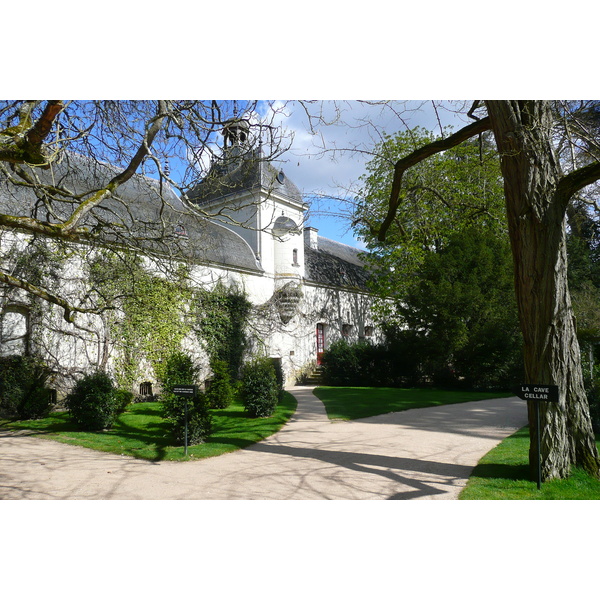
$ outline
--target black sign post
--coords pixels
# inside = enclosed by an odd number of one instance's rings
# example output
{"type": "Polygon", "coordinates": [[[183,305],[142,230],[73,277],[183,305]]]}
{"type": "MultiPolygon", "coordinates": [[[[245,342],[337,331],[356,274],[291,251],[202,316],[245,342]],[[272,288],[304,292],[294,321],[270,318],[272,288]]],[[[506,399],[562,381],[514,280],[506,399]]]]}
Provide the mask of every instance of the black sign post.
{"type": "Polygon", "coordinates": [[[514,390],[517,396],[523,400],[534,402],[536,417],[536,435],[538,463],[537,468],[537,489],[541,490],[541,441],[539,404],[541,401],[558,403],[559,399],[559,387],[554,385],[528,384],[524,384],[514,390]]]}
{"type": "Polygon", "coordinates": [[[190,385],[182,385],[178,386],[174,386],[173,393],[178,396],[185,398],[185,432],[184,439],[185,457],[188,453],[188,398],[192,397],[193,399],[196,395],[196,386],[190,385]]]}

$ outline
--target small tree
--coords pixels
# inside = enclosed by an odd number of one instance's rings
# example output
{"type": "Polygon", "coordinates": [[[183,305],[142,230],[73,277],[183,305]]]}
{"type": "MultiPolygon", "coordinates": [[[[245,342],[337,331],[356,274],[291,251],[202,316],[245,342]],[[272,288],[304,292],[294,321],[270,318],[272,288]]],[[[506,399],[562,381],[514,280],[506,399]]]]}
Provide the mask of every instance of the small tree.
{"type": "Polygon", "coordinates": [[[206,397],[208,404],[211,408],[227,408],[233,400],[234,396],[234,389],[232,384],[228,366],[226,362],[222,360],[216,360],[211,363],[213,375],[206,392],[206,397]]]}
{"type": "Polygon", "coordinates": [[[169,356],[161,370],[160,381],[162,388],[163,412],[164,417],[171,423],[173,436],[178,444],[183,444],[185,436],[186,404],[188,404],[187,417],[188,443],[192,445],[202,443],[212,431],[212,420],[208,410],[207,401],[203,394],[197,394],[192,400],[183,398],[173,393],[175,386],[182,385],[196,385],[199,369],[194,365],[190,356],[180,351],[176,351],[169,356]]]}
{"type": "Polygon", "coordinates": [[[279,392],[279,388],[274,366],[269,358],[258,358],[244,365],[242,372],[241,398],[245,408],[252,417],[267,417],[273,414],[278,401],[279,392]]]}

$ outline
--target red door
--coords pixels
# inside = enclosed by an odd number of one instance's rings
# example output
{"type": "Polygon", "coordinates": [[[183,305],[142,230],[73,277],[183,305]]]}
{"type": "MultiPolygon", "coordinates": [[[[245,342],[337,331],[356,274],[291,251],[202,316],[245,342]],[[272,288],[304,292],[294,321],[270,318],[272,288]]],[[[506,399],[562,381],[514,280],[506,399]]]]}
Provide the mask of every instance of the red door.
{"type": "Polygon", "coordinates": [[[319,323],[316,330],[317,344],[317,364],[321,364],[323,352],[324,352],[324,324],[319,323]]]}

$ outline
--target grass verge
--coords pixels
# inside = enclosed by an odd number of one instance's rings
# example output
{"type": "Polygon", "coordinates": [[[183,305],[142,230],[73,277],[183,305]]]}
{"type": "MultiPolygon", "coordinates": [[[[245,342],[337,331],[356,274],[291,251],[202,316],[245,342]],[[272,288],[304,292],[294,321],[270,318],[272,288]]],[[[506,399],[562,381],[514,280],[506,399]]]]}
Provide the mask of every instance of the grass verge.
{"type": "MultiPolygon", "coordinates": [[[[541,484],[541,489],[537,491],[537,483],[531,480],[528,463],[529,441],[529,430],[527,426],[507,438],[483,457],[473,471],[465,488],[458,497],[461,500],[600,500],[600,481],[591,477],[581,469],[575,468],[568,479],[547,481],[541,484]]],[[[597,444],[600,449],[600,444],[597,438],[597,444]]]]}
{"type": "Polygon", "coordinates": [[[250,418],[245,411],[242,404],[236,401],[226,409],[211,410],[214,425],[212,434],[205,443],[188,447],[188,458],[182,446],[174,446],[169,425],[161,416],[161,403],[146,403],[132,404],[117,419],[110,430],[95,432],[80,432],[70,420],[67,412],[57,412],[44,419],[5,423],[2,427],[13,430],[26,429],[54,440],[97,450],[155,461],[163,460],[172,461],[191,460],[212,457],[240,449],[273,435],[286,423],[296,410],[297,402],[293,395],[285,392],[272,417],[257,419],[250,418]]]}
{"type": "Polygon", "coordinates": [[[314,393],[324,403],[329,419],[336,419],[349,420],[374,416],[391,412],[397,412],[415,408],[421,408],[488,399],[513,396],[514,394],[506,392],[473,392],[469,391],[413,388],[408,389],[400,388],[348,387],[333,387],[323,386],[315,389],[314,393]]]}

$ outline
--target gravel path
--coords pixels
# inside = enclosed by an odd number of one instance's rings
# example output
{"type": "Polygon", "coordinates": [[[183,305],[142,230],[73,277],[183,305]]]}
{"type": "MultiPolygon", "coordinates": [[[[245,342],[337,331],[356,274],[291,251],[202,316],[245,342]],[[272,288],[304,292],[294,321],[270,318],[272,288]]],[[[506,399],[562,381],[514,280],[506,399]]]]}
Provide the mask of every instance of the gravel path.
{"type": "Polygon", "coordinates": [[[0,431],[0,499],[164,499],[246,499],[301,499],[456,499],[479,459],[502,440],[527,422],[526,403],[514,397],[411,410],[352,421],[329,421],[321,402],[308,386],[288,389],[298,400],[298,410],[290,422],[275,435],[246,449],[209,459],[180,463],[147,461],[93,451],[36,437],[26,432],[0,431]]]}

